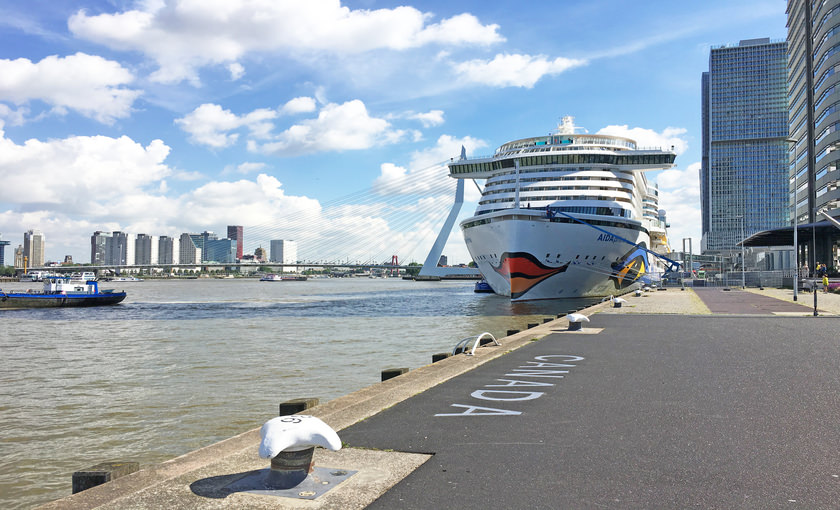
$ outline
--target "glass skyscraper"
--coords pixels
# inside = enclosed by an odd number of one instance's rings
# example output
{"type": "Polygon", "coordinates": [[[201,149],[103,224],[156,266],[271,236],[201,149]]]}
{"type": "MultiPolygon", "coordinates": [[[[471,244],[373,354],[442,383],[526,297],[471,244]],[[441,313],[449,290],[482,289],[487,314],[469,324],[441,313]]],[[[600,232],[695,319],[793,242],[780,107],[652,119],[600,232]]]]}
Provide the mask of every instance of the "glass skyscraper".
{"type": "Polygon", "coordinates": [[[739,249],[736,243],[756,232],[785,226],[789,218],[787,196],[788,109],[787,96],[787,42],[771,42],[765,39],[742,40],[739,44],[711,48],[708,72],[702,75],[702,151],[700,178],[703,235],[702,252],[729,253],[739,249]]]}
{"type": "MultiPolygon", "coordinates": [[[[837,165],[840,160],[840,65],[840,0],[789,0],[787,4],[789,63],[789,136],[791,141],[789,159],[789,207],[795,207],[798,224],[818,222],[824,218],[818,212],[822,210],[836,218],[840,213],[840,172],[837,165]]],[[[805,261],[812,269],[817,260],[837,266],[840,250],[831,236],[806,236],[804,240],[800,238],[800,264],[805,261]]]]}

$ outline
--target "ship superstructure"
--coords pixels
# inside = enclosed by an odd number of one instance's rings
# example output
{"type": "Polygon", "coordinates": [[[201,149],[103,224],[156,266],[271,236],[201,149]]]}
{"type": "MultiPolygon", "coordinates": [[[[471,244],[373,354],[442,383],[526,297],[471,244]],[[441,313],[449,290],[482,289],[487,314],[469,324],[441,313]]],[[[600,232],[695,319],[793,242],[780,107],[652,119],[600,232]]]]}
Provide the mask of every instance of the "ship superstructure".
{"type": "Polygon", "coordinates": [[[605,296],[620,293],[638,283],[651,272],[650,251],[668,252],[664,218],[658,209],[658,189],[648,182],[644,172],[672,168],[676,154],[672,150],[638,148],[634,140],[618,136],[576,133],[572,117],[564,117],[557,131],[548,135],[511,141],[499,147],[492,156],[460,159],[449,164],[450,176],[461,179],[485,179],[482,196],[474,215],[460,224],[470,254],[487,281],[497,294],[510,296],[513,300],[605,296]]]}

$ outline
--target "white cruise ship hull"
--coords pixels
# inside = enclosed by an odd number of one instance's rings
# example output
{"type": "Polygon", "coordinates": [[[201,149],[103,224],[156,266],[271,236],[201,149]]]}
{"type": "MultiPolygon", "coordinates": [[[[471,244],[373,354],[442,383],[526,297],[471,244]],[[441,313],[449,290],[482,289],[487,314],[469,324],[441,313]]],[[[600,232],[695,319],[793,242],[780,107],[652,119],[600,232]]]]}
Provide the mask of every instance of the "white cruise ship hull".
{"type": "Polygon", "coordinates": [[[470,254],[488,283],[498,295],[511,296],[511,300],[525,300],[588,297],[602,297],[626,292],[644,282],[649,268],[648,255],[645,249],[650,244],[647,232],[626,228],[606,226],[595,228],[587,224],[551,222],[544,218],[534,217],[530,219],[499,219],[464,229],[464,237],[470,254]],[[634,243],[629,244],[618,237],[634,243]]]}

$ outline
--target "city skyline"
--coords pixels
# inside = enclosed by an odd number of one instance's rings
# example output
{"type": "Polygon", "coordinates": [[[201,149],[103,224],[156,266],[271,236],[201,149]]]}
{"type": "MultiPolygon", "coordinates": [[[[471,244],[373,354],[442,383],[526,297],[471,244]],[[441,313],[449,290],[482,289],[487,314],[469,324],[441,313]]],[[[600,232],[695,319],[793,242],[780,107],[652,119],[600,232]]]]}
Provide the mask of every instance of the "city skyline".
{"type": "MultiPolygon", "coordinates": [[[[489,153],[506,141],[547,133],[568,113],[586,130],[633,137],[643,146],[676,147],[676,168],[650,175],[662,189],[661,207],[668,212],[674,249],[684,236],[700,247],[699,165],[701,156],[700,83],[711,47],[763,36],[782,41],[786,35],[784,1],[710,2],[675,9],[671,2],[584,2],[567,4],[491,5],[479,2],[401,4],[397,2],[294,2],[265,7],[266,24],[253,23],[254,2],[210,6],[179,2],[36,1],[0,8],[0,179],[0,231],[16,245],[28,230],[38,228],[48,236],[47,260],[88,259],[90,233],[99,230],[177,236],[182,232],[201,232],[222,224],[245,226],[245,252],[251,253],[262,241],[246,233],[252,227],[286,222],[291,211],[330,220],[330,239],[353,236],[362,246],[379,246],[389,235],[410,247],[441,226],[427,221],[406,231],[378,219],[378,203],[329,205],[354,192],[408,183],[419,171],[458,155],[463,144],[470,156],[489,153]],[[345,226],[367,223],[373,227],[361,232],[345,226]]],[[[469,261],[461,234],[455,228],[444,252],[453,263],[469,261]]],[[[471,215],[478,194],[470,186],[461,216],[471,215]]],[[[453,197],[437,192],[423,198],[446,206],[453,197]]],[[[422,260],[431,243],[424,250],[400,258],[422,260]]],[[[441,167],[431,179],[447,179],[441,167]]],[[[419,207],[420,196],[404,207],[419,207]]]]}

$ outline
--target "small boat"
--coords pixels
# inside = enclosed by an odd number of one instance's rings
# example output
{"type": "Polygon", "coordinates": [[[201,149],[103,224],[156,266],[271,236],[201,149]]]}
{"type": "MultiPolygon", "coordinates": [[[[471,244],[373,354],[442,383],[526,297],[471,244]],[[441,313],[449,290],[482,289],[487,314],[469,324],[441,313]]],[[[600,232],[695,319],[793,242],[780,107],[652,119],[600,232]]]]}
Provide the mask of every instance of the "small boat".
{"type": "Polygon", "coordinates": [[[89,281],[93,281],[97,279],[95,273],[91,272],[73,272],[70,277],[70,281],[74,283],[86,283],[89,281]]]}
{"type": "Polygon", "coordinates": [[[132,276],[129,276],[125,277],[117,277],[109,278],[105,281],[114,282],[118,282],[122,283],[129,282],[140,282],[144,281],[143,279],[132,276]]]}
{"type": "Polygon", "coordinates": [[[0,290],[0,309],[63,307],[84,307],[110,305],[122,302],[126,296],[126,292],[115,292],[111,290],[99,290],[97,281],[92,280],[82,283],[72,281],[70,277],[62,277],[52,276],[44,279],[44,291],[11,292],[7,293],[0,290]]]}
{"type": "Polygon", "coordinates": [[[19,282],[41,282],[45,277],[49,276],[49,273],[45,271],[30,271],[19,276],[19,282]]]}
{"type": "Polygon", "coordinates": [[[487,282],[487,281],[483,279],[476,282],[474,288],[474,293],[492,293],[494,292],[491,286],[487,282]]]}
{"type": "Polygon", "coordinates": [[[309,278],[304,275],[285,275],[271,274],[267,274],[261,278],[260,277],[260,281],[305,281],[309,278]]]}

